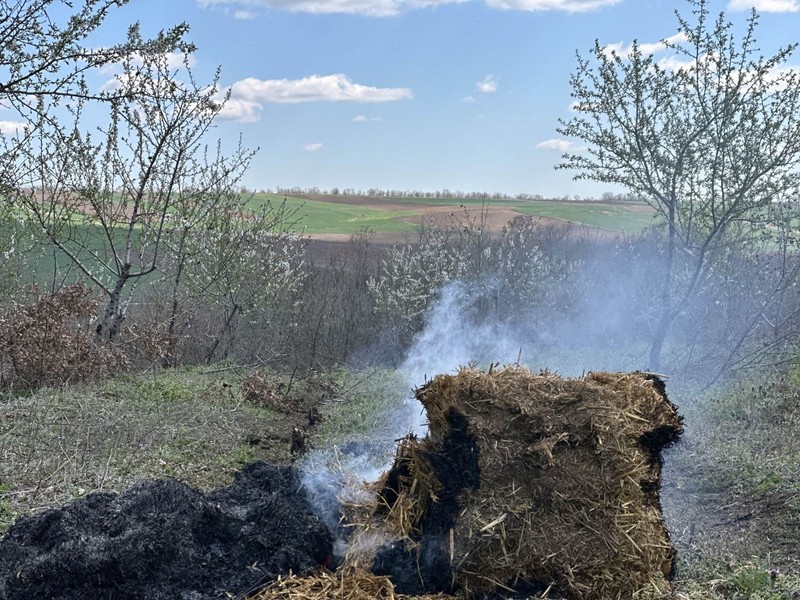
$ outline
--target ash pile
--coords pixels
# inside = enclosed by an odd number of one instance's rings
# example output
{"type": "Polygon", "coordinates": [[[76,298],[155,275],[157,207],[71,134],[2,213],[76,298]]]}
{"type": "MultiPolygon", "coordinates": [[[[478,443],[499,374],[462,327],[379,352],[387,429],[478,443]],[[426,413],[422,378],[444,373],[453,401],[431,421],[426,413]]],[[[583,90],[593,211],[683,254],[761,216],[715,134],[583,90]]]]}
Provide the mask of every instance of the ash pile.
{"type": "Polygon", "coordinates": [[[18,520],[0,541],[0,600],[47,598],[67,600],[103,599],[173,599],[198,600],[247,596],[285,572],[309,573],[327,560],[333,547],[329,530],[312,514],[295,468],[253,463],[242,470],[232,485],[205,493],[170,479],[139,484],[120,494],[105,492],[94,493],[56,509],[18,520]]]}
{"type": "Polygon", "coordinates": [[[363,516],[355,532],[346,564],[389,578],[399,593],[414,595],[445,592],[467,599],[542,596],[580,600],[669,597],[676,556],[662,515],[659,493],[663,449],[677,440],[682,432],[682,418],[666,396],[663,382],[652,374],[595,372],[578,379],[564,379],[546,372],[536,375],[519,366],[490,372],[462,368],[457,375],[439,375],[415,393],[427,411],[430,429],[424,439],[406,438],[399,444],[395,463],[377,484],[377,503],[363,516]],[[371,539],[391,539],[374,551],[365,541],[371,539]]]}

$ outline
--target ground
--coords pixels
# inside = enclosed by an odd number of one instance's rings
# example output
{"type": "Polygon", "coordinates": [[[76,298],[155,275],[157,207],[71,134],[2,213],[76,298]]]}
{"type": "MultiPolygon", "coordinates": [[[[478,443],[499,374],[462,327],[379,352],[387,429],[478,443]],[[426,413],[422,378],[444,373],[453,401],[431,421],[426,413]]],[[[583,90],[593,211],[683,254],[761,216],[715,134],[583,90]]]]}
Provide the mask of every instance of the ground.
{"type": "MultiPolygon", "coordinates": [[[[407,386],[390,371],[321,374],[301,381],[261,370],[263,396],[247,394],[245,382],[254,372],[227,364],[125,376],[101,382],[77,384],[23,394],[5,393],[0,399],[0,529],[5,530],[19,515],[30,514],[97,490],[122,490],[136,482],[169,476],[205,490],[229,484],[241,466],[258,459],[286,465],[301,458],[291,452],[293,432],[300,431],[307,449],[346,445],[348,440],[369,441],[371,431],[379,430],[389,440],[391,407],[402,401],[407,386]]],[[[686,417],[687,431],[682,442],[666,454],[662,498],[666,518],[679,554],[677,592],[692,600],[709,598],[782,600],[800,597],[800,404],[800,372],[779,377],[751,378],[697,396],[678,391],[670,394],[686,417]]]]}

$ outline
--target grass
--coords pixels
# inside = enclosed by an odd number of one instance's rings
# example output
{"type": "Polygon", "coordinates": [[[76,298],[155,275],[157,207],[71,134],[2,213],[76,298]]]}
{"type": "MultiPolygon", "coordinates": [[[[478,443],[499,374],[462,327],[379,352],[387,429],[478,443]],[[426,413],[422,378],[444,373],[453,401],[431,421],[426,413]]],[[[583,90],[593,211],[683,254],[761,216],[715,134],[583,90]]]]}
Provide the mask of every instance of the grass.
{"type": "Polygon", "coordinates": [[[514,210],[521,213],[556,219],[615,232],[639,233],[653,223],[654,213],[650,211],[642,211],[640,205],[633,206],[592,202],[580,203],[574,203],[538,201],[533,201],[522,205],[515,205],[514,210]]]}
{"type": "Polygon", "coordinates": [[[342,445],[357,439],[372,439],[383,434],[383,438],[393,438],[405,433],[397,424],[395,416],[398,408],[410,394],[404,379],[392,370],[376,368],[357,373],[344,371],[337,373],[337,386],[340,391],[340,397],[321,406],[323,422],[315,437],[315,445],[319,447],[342,445]]]}
{"type": "Polygon", "coordinates": [[[662,493],[665,515],[679,554],[678,590],[692,600],[709,598],[778,600],[800,597],[800,469],[800,440],[796,434],[800,422],[800,369],[770,378],[758,374],[740,379],[693,398],[687,393],[679,403],[687,421],[687,431],[682,442],[668,454],[665,466],[665,487],[662,493]]]}
{"type": "MultiPolygon", "coordinates": [[[[595,202],[570,202],[535,200],[515,200],[501,199],[485,201],[488,205],[505,207],[522,214],[550,218],[616,232],[640,232],[653,222],[654,211],[640,205],[614,204],[595,202]]],[[[484,204],[484,200],[468,199],[435,199],[403,198],[402,201],[425,206],[480,206],[484,204]]]]}
{"type": "Polygon", "coordinates": [[[416,226],[412,223],[400,220],[405,217],[413,217],[419,213],[413,210],[395,211],[383,210],[351,205],[264,194],[255,194],[249,205],[254,211],[267,202],[275,204],[285,202],[288,209],[295,212],[299,227],[305,234],[353,234],[366,229],[384,233],[414,231],[416,226]]]}

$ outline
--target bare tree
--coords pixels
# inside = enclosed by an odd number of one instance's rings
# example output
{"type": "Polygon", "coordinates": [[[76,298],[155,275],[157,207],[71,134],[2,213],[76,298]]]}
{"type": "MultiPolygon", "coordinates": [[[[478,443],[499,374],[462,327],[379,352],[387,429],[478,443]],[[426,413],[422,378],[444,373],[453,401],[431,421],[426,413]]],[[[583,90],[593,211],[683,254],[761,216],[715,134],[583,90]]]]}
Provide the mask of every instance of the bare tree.
{"type": "Polygon", "coordinates": [[[16,201],[26,208],[50,243],[107,297],[96,327],[99,337],[113,339],[119,331],[133,286],[157,270],[162,255],[164,238],[176,217],[191,226],[201,222],[200,216],[234,189],[248,165],[252,153],[239,147],[228,156],[219,148],[211,152],[203,141],[221,107],[215,79],[210,85],[197,84],[187,64],[175,68],[166,54],[126,57],[119,80],[119,93],[110,103],[109,124],[100,130],[100,141],[82,130],[85,100],[65,104],[64,109],[73,119],[71,128],[42,117],[36,124],[32,142],[20,147],[17,166],[26,183],[18,189],[16,201]]]}
{"type": "Polygon", "coordinates": [[[36,128],[41,124],[55,125],[59,117],[58,105],[67,101],[85,100],[110,101],[130,92],[130,88],[90,90],[85,78],[86,74],[102,66],[120,61],[126,57],[192,51],[194,47],[183,39],[189,27],[184,23],[160,32],[153,38],[142,38],[137,24],[131,25],[125,38],[116,44],[102,47],[91,43],[91,36],[100,29],[110,12],[127,4],[129,0],[0,0],[0,107],[4,109],[7,122],[0,134],[0,228],[6,238],[0,242],[5,261],[3,271],[9,276],[3,289],[10,292],[30,269],[24,263],[30,256],[29,248],[22,249],[23,233],[26,243],[30,241],[26,212],[12,205],[15,196],[28,178],[21,157],[35,145],[36,128]]]}
{"type": "Polygon", "coordinates": [[[129,0],[85,0],[77,3],[66,0],[0,0],[0,99],[25,114],[30,110],[36,112],[36,99],[41,97],[56,98],[92,97],[105,100],[117,95],[108,91],[91,93],[85,83],[84,76],[86,72],[104,65],[121,61],[135,54],[141,55],[160,54],[177,49],[189,53],[194,47],[182,40],[189,28],[184,22],[149,39],[142,38],[137,23],[130,26],[126,41],[107,47],[94,47],[86,44],[88,38],[100,28],[111,10],[128,4],[129,0]]]}
{"type": "Polygon", "coordinates": [[[663,346],[675,321],[704,283],[709,267],[729,248],[740,247],[765,232],[770,205],[795,195],[800,179],[800,74],[786,66],[798,45],[790,45],[765,58],[756,42],[757,12],[751,13],[743,37],[734,36],[733,26],[722,13],[716,20],[710,17],[707,0],[688,0],[694,18],[691,22],[678,15],[678,34],[661,43],[676,54],[676,61],[661,64],[635,41],[626,54],[596,44],[589,58],[578,57],[578,67],[571,80],[576,116],[561,122],[559,133],[579,140],[586,150],[565,155],[559,167],[578,170],[576,178],[619,184],[657,209],[667,227],[664,264],[649,355],[649,368],[659,369],[663,346]]]}

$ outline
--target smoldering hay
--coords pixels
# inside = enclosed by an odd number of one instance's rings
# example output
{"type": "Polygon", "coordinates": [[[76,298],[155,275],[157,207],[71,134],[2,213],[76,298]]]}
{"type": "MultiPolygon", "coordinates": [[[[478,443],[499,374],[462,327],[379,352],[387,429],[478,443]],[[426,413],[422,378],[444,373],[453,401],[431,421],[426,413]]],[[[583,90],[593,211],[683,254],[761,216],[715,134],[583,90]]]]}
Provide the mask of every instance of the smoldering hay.
{"type": "Polygon", "coordinates": [[[573,600],[664,598],[670,594],[676,556],[662,514],[659,495],[663,449],[677,440],[682,432],[682,419],[667,398],[663,381],[655,374],[595,372],[570,380],[545,372],[534,374],[520,366],[494,370],[460,369],[456,375],[439,375],[415,392],[427,411],[429,429],[425,438],[408,437],[400,441],[394,465],[375,485],[377,500],[370,506],[350,507],[355,526],[349,552],[333,586],[315,578],[278,582],[257,596],[260,600],[283,598],[367,598],[358,591],[366,586],[378,597],[448,593],[467,599],[509,597],[558,597],[573,600]]]}

